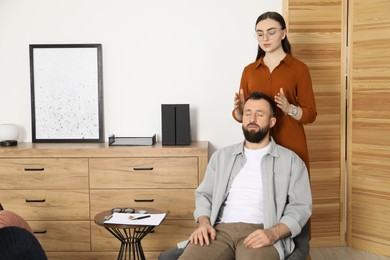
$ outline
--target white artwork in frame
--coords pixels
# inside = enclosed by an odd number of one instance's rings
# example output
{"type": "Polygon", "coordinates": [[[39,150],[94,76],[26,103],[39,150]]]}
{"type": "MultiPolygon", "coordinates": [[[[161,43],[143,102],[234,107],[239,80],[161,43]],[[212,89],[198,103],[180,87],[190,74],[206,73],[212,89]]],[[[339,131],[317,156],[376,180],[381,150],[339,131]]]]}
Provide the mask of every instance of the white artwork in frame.
{"type": "Polygon", "coordinates": [[[32,142],[104,142],[103,119],[103,100],[102,77],[102,49],[101,44],[39,44],[30,46],[31,97],[32,103],[32,142]]]}

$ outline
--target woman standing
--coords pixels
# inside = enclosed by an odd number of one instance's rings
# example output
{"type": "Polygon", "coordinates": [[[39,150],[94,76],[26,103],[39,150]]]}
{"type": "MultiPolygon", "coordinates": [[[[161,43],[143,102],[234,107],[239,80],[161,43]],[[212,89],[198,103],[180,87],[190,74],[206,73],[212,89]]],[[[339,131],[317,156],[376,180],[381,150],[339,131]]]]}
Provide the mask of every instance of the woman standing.
{"type": "Polygon", "coordinates": [[[276,12],[266,12],[258,17],[255,27],[256,34],[255,35],[258,41],[258,52],[256,61],[245,67],[241,79],[240,90],[235,96],[235,104],[233,116],[237,121],[241,122],[242,118],[242,108],[245,100],[253,91],[260,91],[275,99],[278,109],[276,116],[277,122],[272,132],[273,137],[277,143],[292,150],[300,156],[305,162],[309,171],[309,158],[306,138],[303,126],[305,124],[314,122],[316,118],[316,107],[310,73],[306,65],[291,55],[291,46],[287,38],[286,24],[282,16],[276,12]]]}

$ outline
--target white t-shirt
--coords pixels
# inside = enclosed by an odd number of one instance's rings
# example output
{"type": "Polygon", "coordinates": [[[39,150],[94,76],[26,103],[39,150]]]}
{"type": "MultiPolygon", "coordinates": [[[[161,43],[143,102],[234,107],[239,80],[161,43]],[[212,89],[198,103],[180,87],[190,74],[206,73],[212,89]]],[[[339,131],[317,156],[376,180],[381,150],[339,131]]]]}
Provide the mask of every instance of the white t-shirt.
{"type": "Polygon", "coordinates": [[[268,153],[269,149],[269,145],[259,150],[252,150],[245,148],[244,152],[247,160],[246,164],[244,166],[234,179],[229,193],[225,202],[221,218],[221,222],[226,223],[233,223],[240,222],[258,224],[264,223],[263,218],[263,190],[261,172],[261,162],[264,155],[268,153]]]}

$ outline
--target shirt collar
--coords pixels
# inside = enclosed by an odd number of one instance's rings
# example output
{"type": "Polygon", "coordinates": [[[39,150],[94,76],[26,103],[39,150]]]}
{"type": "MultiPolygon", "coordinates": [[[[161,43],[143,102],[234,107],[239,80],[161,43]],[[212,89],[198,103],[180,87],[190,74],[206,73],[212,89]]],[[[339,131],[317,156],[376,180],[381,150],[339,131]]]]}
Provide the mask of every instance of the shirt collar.
{"type": "MultiPolygon", "coordinates": [[[[268,152],[268,154],[269,154],[274,157],[278,157],[277,149],[277,145],[273,138],[271,136],[270,144],[270,148],[268,152]]],[[[244,149],[245,141],[242,142],[235,146],[233,153],[235,156],[240,154],[244,154],[244,149]]]]}
{"type": "MultiPolygon", "coordinates": [[[[283,60],[281,61],[283,62],[288,66],[290,66],[293,60],[293,59],[292,55],[287,53],[283,60]]],[[[264,56],[262,57],[258,60],[255,62],[256,68],[260,67],[260,65],[265,65],[264,62],[264,56]]]]}

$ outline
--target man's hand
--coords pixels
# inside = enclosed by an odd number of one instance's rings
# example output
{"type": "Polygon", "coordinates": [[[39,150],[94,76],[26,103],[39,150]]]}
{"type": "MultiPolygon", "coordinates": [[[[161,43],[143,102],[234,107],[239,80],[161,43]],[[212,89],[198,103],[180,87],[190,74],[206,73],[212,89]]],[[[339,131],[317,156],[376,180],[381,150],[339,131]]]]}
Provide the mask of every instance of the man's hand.
{"type": "Polygon", "coordinates": [[[277,241],[275,234],[273,234],[273,232],[268,229],[262,230],[260,229],[255,231],[246,237],[244,241],[244,245],[248,248],[260,248],[272,245],[277,241]]]}
{"type": "Polygon", "coordinates": [[[244,245],[248,248],[259,248],[269,246],[274,244],[274,243],[280,239],[288,236],[291,235],[289,228],[284,224],[278,224],[268,229],[263,229],[265,230],[259,229],[257,230],[247,236],[244,241],[244,245]]]}
{"type": "Polygon", "coordinates": [[[199,225],[197,229],[191,234],[190,238],[190,242],[193,244],[203,246],[204,244],[209,245],[210,243],[210,239],[215,241],[216,235],[216,231],[211,224],[209,218],[205,216],[201,216],[198,220],[199,225]]]}

